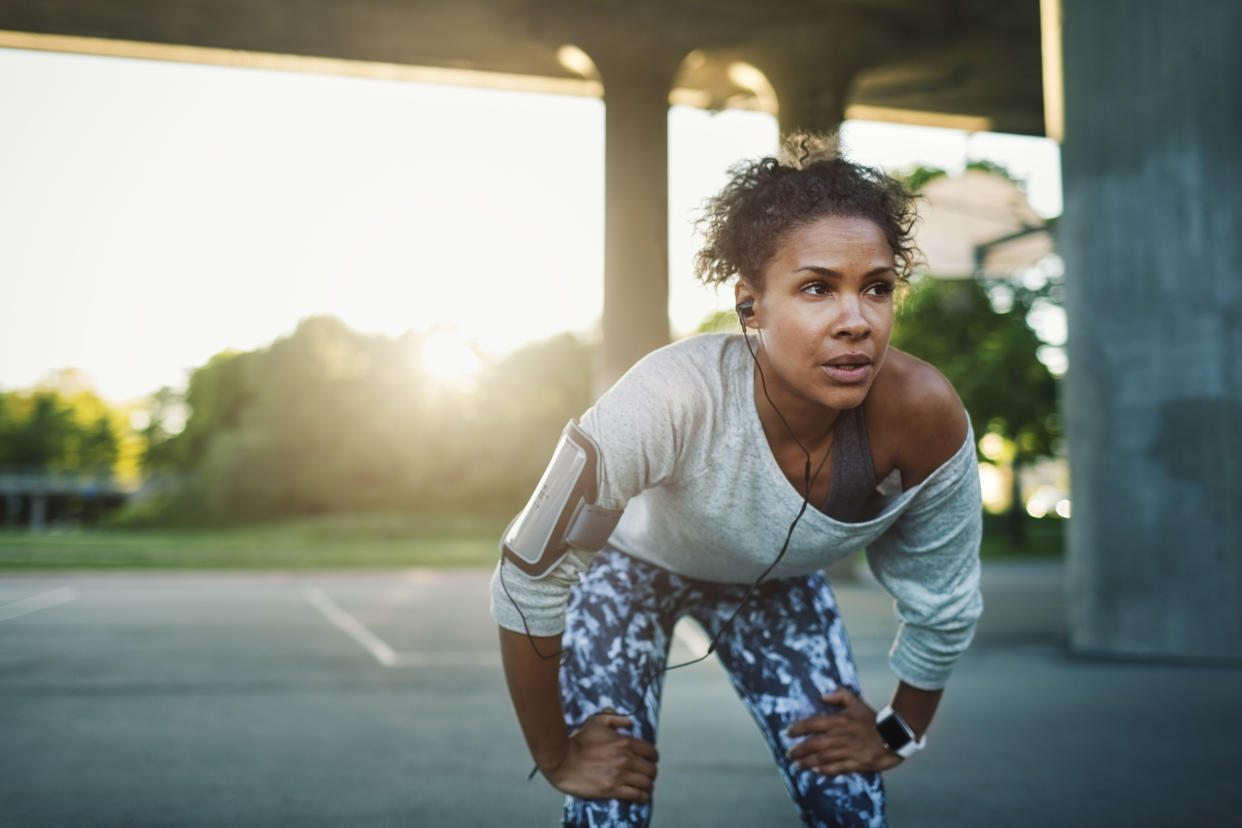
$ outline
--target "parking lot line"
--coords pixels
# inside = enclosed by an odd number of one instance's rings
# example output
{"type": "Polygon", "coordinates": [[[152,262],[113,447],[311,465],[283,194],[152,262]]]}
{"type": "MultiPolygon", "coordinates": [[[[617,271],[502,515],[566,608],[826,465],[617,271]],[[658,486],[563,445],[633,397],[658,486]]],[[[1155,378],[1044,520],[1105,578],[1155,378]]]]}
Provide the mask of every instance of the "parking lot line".
{"type": "Polygon", "coordinates": [[[365,649],[382,666],[391,668],[399,667],[454,666],[486,666],[498,663],[499,659],[496,652],[445,651],[441,652],[400,652],[396,651],[357,619],[344,610],[323,591],[314,587],[304,589],[305,599],[320,612],[326,619],[365,649]]]}
{"type": "Polygon", "coordinates": [[[74,600],[78,597],[76,589],[72,586],[64,586],[50,591],[26,598],[0,606],[0,621],[5,621],[35,612],[64,604],[74,600]]]}
{"type": "Polygon", "coordinates": [[[383,666],[390,667],[397,663],[397,655],[393,649],[358,620],[338,606],[331,598],[318,588],[308,587],[304,592],[307,601],[324,615],[327,620],[358,643],[383,666]]]}
{"type": "Polygon", "coordinates": [[[700,626],[686,618],[679,620],[674,629],[674,637],[682,643],[690,652],[691,659],[698,659],[706,656],[711,642],[700,626]]]}

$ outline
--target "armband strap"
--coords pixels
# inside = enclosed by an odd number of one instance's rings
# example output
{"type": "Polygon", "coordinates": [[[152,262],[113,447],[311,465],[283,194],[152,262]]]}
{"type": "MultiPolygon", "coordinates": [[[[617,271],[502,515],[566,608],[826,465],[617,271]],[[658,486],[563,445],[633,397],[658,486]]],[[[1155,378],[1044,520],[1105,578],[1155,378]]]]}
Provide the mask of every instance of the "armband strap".
{"type": "Polygon", "coordinates": [[[603,547],[617,524],[622,513],[620,510],[611,510],[580,500],[578,508],[571,519],[564,539],[570,546],[590,550],[597,550],[603,547]]]}
{"type": "Polygon", "coordinates": [[[573,547],[596,551],[604,545],[621,516],[621,510],[605,509],[596,505],[599,450],[592,438],[571,420],[561,436],[549,465],[525,508],[509,525],[502,536],[501,549],[502,556],[534,579],[542,578],[555,568],[573,547]]]}

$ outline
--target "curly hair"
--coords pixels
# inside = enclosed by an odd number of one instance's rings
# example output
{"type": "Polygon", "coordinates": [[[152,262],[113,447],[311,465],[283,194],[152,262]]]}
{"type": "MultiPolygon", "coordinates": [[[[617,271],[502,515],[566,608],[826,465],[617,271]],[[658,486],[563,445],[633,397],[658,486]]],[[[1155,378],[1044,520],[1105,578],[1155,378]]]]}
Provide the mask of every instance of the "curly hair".
{"type": "Polygon", "coordinates": [[[840,156],[836,136],[794,133],[783,144],[781,158],[767,157],[734,165],[729,171],[730,181],[721,192],[706,201],[696,226],[706,240],[694,259],[695,276],[706,285],[722,285],[737,274],[761,288],[764,269],[788,233],[825,216],[859,217],[873,221],[883,232],[893,252],[900,280],[907,281],[921,257],[912,237],[916,219],[915,196],[901,182],[876,169],[851,162],[840,156]]]}

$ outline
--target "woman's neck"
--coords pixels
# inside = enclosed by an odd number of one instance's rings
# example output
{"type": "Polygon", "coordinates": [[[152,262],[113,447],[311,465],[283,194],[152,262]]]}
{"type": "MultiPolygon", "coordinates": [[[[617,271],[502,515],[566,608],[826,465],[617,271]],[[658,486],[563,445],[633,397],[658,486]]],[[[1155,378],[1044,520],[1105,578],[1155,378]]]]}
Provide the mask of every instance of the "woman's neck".
{"type": "Polygon", "coordinates": [[[760,349],[754,374],[754,398],[757,412],[767,438],[774,451],[783,447],[801,444],[804,449],[812,453],[825,446],[831,439],[840,411],[823,405],[791,392],[776,376],[767,361],[765,353],[760,349]]]}

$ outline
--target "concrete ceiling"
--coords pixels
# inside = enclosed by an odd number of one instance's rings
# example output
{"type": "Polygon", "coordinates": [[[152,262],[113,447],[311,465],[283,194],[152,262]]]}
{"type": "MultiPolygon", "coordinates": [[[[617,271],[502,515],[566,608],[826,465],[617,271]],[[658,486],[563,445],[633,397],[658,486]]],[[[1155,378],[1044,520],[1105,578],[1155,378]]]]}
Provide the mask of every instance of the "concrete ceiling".
{"type": "MultiPolygon", "coordinates": [[[[614,68],[649,65],[674,77],[672,100],[712,108],[773,105],[729,69],[740,61],[761,69],[781,98],[782,90],[797,85],[801,95],[821,84],[843,96],[850,116],[1044,135],[1039,0],[599,0],[0,0],[0,45],[144,55],[133,43],[369,62],[475,73],[503,73],[524,83],[497,80],[496,84],[598,95],[614,68]],[[591,56],[597,71],[567,68],[562,56],[567,43],[591,56]],[[107,50],[91,44],[113,42],[107,50]]],[[[206,51],[188,59],[213,60],[206,51]]]]}

